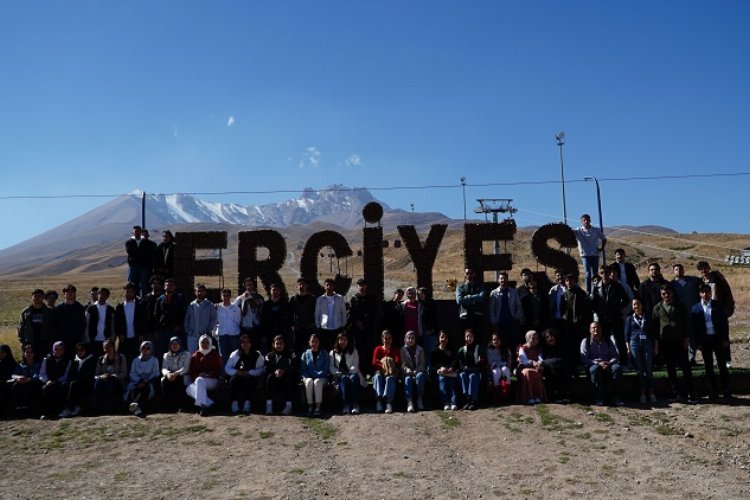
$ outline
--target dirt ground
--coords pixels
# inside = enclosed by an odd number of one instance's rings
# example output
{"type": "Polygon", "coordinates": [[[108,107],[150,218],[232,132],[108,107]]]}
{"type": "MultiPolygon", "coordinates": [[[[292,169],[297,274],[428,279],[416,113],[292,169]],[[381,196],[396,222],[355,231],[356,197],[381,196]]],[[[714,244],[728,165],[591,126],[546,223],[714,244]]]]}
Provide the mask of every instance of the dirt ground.
{"type": "Polygon", "coordinates": [[[741,395],[732,406],[708,404],[692,405],[673,404],[654,408],[595,408],[579,405],[506,406],[475,411],[368,414],[317,419],[252,415],[247,417],[213,416],[205,418],[189,414],[155,414],[143,420],[130,416],[83,418],[55,421],[22,420],[1,422],[0,448],[5,456],[0,475],[2,498],[185,498],[195,494],[203,498],[467,498],[518,497],[567,498],[585,495],[596,498],[750,498],[750,398],[741,395]]]}

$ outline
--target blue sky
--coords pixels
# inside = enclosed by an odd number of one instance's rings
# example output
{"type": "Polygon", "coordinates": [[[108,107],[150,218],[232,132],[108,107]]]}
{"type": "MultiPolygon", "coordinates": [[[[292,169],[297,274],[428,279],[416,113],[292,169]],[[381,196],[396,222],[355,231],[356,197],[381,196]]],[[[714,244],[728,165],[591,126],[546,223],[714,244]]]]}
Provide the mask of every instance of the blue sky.
{"type": "MultiPolygon", "coordinates": [[[[449,185],[466,176],[470,212],[479,197],[514,198],[519,225],[540,224],[562,219],[560,184],[481,187],[489,183],[560,180],[559,151],[553,135],[563,129],[567,135],[564,153],[569,217],[574,223],[583,211],[596,214],[595,188],[583,177],[619,178],[750,172],[750,64],[750,4],[742,1],[696,2],[659,2],[351,1],[313,2],[111,2],[5,1],[0,4],[0,147],[0,198],[23,195],[50,196],[87,193],[244,191],[319,188],[335,183],[368,187],[449,185]]],[[[750,233],[750,219],[736,201],[745,199],[750,176],[602,182],[605,225],[660,224],[682,231],[750,233]]],[[[108,201],[104,199],[0,200],[0,249],[23,240],[108,201]]],[[[375,195],[393,207],[463,216],[461,189],[375,191],[375,195]]],[[[278,194],[203,198],[242,203],[266,203],[291,197],[278,194]]]]}

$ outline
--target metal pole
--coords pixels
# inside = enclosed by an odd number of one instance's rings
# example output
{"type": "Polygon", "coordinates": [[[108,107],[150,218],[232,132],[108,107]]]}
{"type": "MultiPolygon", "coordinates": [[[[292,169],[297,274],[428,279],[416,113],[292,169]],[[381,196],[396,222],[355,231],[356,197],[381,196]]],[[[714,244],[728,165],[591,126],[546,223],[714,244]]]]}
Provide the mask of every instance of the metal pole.
{"type": "MultiPolygon", "coordinates": [[[[589,181],[593,180],[595,182],[597,195],[598,210],[600,230],[604,236],[604,231],[602,209],[601,196],[600,185],[597,177],[592,176],[590,177],[586,177],[585,180],[589,181]]],[[[606,265],[606,252],[603,244],[602,251],[602,265],[606,265]]]]}
{"type": "MultiPolygon", "coordinates": [[[[499,240],[495,240],[494,245],[494,251],[495,255],[499,255],[500,253],[500,247],[499,240]]],[[[493,212],[493,221],[494,223],[498,223],[498,214],[497,212],[493,212]]],[[[500,270],[496,270],[496,281],[499,280],[500,270]]]]}
{"type": "Polygon", "coordinates": [[[144,191],[142,194],[141,219],[141,226],[142,228],[146,228],[146,194],[144,191]]]}
{"type": "Polygon", "coordinates": [[[466,185],[466,179],[465,177],[461,177],[460,179],[462,187],[463,197],[463,209],[464,221],[465,223],[467,219],[466,202],[466,193],[465,189],[466,185]]]}
{"type": "Polygon", "coordinates": [[[565,135],[563,131],[555,135],[560,152],[560,163],[561,177],[562,195],[563,211],[564,223],[567,224],[567,213],[566,200],[565,185],[564,170],[563,151],[564,139],[565,135]]]}

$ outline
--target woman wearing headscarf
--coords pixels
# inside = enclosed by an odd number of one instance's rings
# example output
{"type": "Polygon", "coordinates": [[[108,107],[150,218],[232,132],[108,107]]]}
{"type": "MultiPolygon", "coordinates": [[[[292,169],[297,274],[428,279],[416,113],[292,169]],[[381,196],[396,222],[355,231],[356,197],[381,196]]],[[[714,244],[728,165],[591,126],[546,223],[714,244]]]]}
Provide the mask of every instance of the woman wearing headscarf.
{"type": "Polygon", "coordinates": [[[76,346],[76,355],[72,363],[67,388],[67,397],[65,407],[59,415],[60,418],[66,418],[78,416],[81,412],[83,406],[89,408],[93,389],[97,358],[93,354],[89,352],[88,345],[84,343],[78,343],[76,346]]]}
{"type": "Polygon", "coordinates": [[[102,346],[105,353],[97,359],[94,380],[94,396],[93,400],[95,411],[100,414],[116,413],[121,409],[123,393],[128,380],[128,366],[126,358],[123,354],[116,352],[114,342],[110,340],[105,340],[102,346]]]}
{"type": "Polygon", "coordinates": [[[0,416],[5,414],[7,404],[10,394],[10,387],[9,383],[17,365],[12,352],[9,346],[3,343],[0,347],[0,416]]]}
{"type": "Polygon", "coordinates": [[[53,344],[53,349],[52,353],[46,356],[42,363],[40,371],[39,378],[42,383],[41,398],[41,414],[40,419],[46,419],[57,415],[61,408],[65,398],[68,378],[71,366],[71,361],[65,354],[65,346],[62,341],[58,341],[53,344]]]}
{"type": "Polygon", "coordinates": [[[520,382],[520,401],[524,403],[533,404],[541,403],[546,401],[546,392],[542,377],[543,373],[543,357],[542,350],[539,344],[539,334],[534,330],[530,330],[525,334],[526,343],[520,346],[518,354],[518,375],[520,382]]]}
{"type": "Polygon", "coordinates": [[[171,409],[184,407],[185,401],[186,388],[189,382],[189,372],[191,356],[189,352],[182,350],[181,340],[176,335],[170,339],[168,351],[163,356],[161,374],[162,402],[165,407],[171,409]]]}
{"type": "Polygon", "coordinates": [[[221,358],[218,351],[213,345],[211,337],[207,335],[202,335],[199,339],[199,346],[196,352],[192,354],[191,358],[189,371],[192,382],[186,389],[187,395],[191,397],[201,416],[207,416],[209,410],[214,403],[212,399],[208,396],[208,391],[214,390],[218,386],[219,378],[223,372],[221,358]]]}
{"type": "Polygon", "coordinates": [[[39,378],[41,364],[36,362],[33,348],[30,344],[24,347],[23,355],[19,363],[16,367],[11,377],[11,392],[14,401],[16,413],[20,416],[24,416],[31,406],[35,406],[39,398],[42,383],[39,378]]]}
{"type": "Polygon", "coordinates": [[[132,360],[130,372],[130,380],[127,391],[127,400],[130,401],[129,410],[136,416],[141,417],[145,416],[144,409],[156,394],[159,381],[159,364],[157,358],[153,354],[153,344],[149,341],[145,341],[141,343],[139,356],[132,360]]]}
{"type": "Polygon", "coordinates": [[[292,402],[296,395],[299,378],[297,374],[298,368],[298,360],[294,352],[285,348],[285,343],[283,335],[276,335],[273,341],[273,349],[265,356],[266,372],[265,387],[266,409],[266,415],[273,414],[275,402],[285,401],[282,415],[290,415],[293,410],[292,402]]]}

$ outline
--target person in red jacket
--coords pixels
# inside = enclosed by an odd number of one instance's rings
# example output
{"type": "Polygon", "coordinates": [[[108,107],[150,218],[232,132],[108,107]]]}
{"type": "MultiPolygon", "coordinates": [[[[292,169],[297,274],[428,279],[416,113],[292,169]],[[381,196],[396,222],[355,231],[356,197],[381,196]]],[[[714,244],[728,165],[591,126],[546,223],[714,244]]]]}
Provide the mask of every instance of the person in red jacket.
{"type": "Polygon", "coordinates": [[[388,330],[384,330],[381,335],[382,341],[382,345],[376,347],[373,353],[372,364],[374,374],[373,379],[373,386],[375,390],[377,398],[376,409],[379,413],[383,411],[383,401],[386,400],[385,413],[393,413],[392,405],[396,389],[398,373],[398,368],[401,362],[400,351],[392,345],[392,333],[388,330]]]}
{"type": "Polygon", "coordinates": [[[199,349],[191,355],[190,376],[192,383],[187,387],[186,392],[189,396],[195,400],[195,405],[199,410],[200,416],[206,416],[214,402],[208,395],[208,391],[215,390],[219,383],[219,378],[222,373],[222,364],[220,355],[212,343],[211,337],[206,335],[202,335],[199,340],[199,349]]]}

